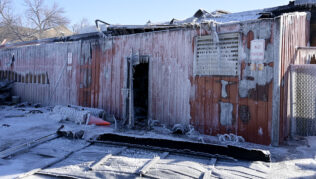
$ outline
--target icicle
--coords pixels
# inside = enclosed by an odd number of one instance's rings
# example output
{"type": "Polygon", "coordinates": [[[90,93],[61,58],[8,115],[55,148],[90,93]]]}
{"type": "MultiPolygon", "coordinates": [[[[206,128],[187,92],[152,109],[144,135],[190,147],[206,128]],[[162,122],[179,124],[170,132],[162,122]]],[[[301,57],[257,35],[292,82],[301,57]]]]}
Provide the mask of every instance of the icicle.
{"type": "Polygon", "coordinates": [[[311,59],[314,57],[316,57],[316,49],[312,48],[305,48],[303,49],[299,49],[297,50],[297,54],[294,65],[295,64],[299,63],[301,61],[305,64],[310,64],[311,59]]]}
{"type": "Polygon", "coordinates": [[[219,42],[219,39],[218,34],[216,29],[217,27],[216,23],[212,22],[211,25],[211,29],[213,33],[212,32],[213,36],[213,40],[217,43],[219,42]]]}

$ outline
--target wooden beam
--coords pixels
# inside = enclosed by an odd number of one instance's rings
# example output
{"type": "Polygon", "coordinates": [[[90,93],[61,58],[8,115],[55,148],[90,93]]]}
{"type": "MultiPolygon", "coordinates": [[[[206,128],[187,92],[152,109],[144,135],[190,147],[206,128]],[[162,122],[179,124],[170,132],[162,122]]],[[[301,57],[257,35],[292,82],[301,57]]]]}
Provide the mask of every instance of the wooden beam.
{"type": "Polygon", "coordinates": [[[203,179],[211,179],[212,177],[211,176],[213,168],[214,170],[215,164],[217,160],[216,158],[212,158],[209,163],[208,166],[209,164],[209,166],[207,170],[208,171],[206,171],[201,175],[203,175],[203,179]]]}
{"type": "Polygon", "coordinates": [[[139,173],[141,177],[142,176],[145,175],[150,169],[153,165],[154,165],[161,159],[162,159],[166,158],[169,154],[169,152],[165,152],[160,156],[155,157],[141,169],[139,173]]]}
{"type": "Polygon", "coordinates": [[[85,145],[82,147],[78,149],[72,151],[61,157],[57,158],[51,162],[39,168],[34,169],[26,173],[22,174],[15,178],[17,179],[24,178],[35,174],[39,172],[44,169],[49,167],[64,160],[74,153],[79,151],[91,145],[92,145],[92,143],[88,143],[90,144],[85,145]]]}
{"type": "Polygon", "coordinates": [[[52,133],[54,134],[47,135],[31,141],[25,143],[17,146],[15,146],[1,152],[0,153],[0,159],[2,159],[15,154],[22,151],[32,148],[38,145],[51,140],[55,139],[59,137],[56,133],[52,133]]]}
{"type": "Polygon", "coordinates": [[[114,155],[118,155],[119,154],[128,148],[126,147],[122,147],[124,148],[118,149],[118,150],[111,153],[107,154],[103,157],[98,160],[97,160],[92,164],[91,165],[89,168],[90,170],[94,170],[102,163],[104,163],[110,158],[114,155]]]}

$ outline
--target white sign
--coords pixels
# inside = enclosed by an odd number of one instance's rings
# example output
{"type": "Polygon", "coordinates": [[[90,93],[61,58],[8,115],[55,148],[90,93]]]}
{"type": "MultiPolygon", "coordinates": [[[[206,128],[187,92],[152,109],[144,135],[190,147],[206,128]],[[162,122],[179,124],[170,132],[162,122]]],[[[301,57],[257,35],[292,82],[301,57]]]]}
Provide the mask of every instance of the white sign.
{"type": "Polygon", "coordinates": [[[264,60],[265,43],[265,40],[263,39],[255,39],[257,40],[252,40],[251,43],[250,56],[250,60],[256,61],[259,60],[264,60]]]}
{"type": "Polygon", "coordinates": [[[70,51],[68,54],[68,65],[71,65],[72,63],[72,53],[70,51]]]}

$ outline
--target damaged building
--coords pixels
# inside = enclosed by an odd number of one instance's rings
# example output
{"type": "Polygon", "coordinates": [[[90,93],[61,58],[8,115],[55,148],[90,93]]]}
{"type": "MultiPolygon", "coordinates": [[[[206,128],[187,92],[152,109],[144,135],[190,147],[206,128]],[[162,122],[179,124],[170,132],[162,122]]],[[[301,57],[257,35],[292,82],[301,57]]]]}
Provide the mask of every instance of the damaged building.
{"type": "Polygon", "coordinates": [[[301,50],[314,54],[312,46],[316,45],[315,27],[316,21],[316,10],[314,2],[298,0],[285,6],[237,13],[230,13],[223,11],[208,12],[204,10],[198,10],[193,17],[181,21],[174,19],[166,23],[129,26],[121,25],[107,25],[107,29],[103,31],[58,38],[4,45],[0,50],[0,78],[15,81],[12,93],[21,97],[23,101],[48,105],[77,105],[104,109],[108,113],[132,127],[138,125],[138,121],[157,121],[170,128],[176,124],[190,125],[202,134],[213,135],[231,133],[241,136],[248,142],[277,145],[283,142],[291,133],[289,89],[290,69],[291,64],[301,65],[315,63],[315,60],[301,50]]]}

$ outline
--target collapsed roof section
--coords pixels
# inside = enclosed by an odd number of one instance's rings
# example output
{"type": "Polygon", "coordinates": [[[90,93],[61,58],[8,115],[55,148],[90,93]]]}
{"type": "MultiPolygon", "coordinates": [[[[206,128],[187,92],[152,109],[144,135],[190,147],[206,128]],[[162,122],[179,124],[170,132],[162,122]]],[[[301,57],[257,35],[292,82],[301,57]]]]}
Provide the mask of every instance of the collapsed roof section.
{"type": "Polygon", "coordinates": [[[298,11],[312,11],[312,7],[316,6],[316,0],[297,0],[295,1],[290,1],[287,5],[270,8],[254,10],[234,13],[232,13],[222,10],[218,10],[211,12],[209,12],[203,9],[199,9],[193,16],[183,20],[179,20],[174,18],[170,21],[162,23],[148,23],[145,25],[109,25],[107,28],[107,32],[109,32],[113,35],[121,35],[147,32],[165,30],[169,29],[188,28],[196,27],[203,23],[214,23],[218,24],[235,23],[254,20],[268,18],[274,18],[284,13],[298,11]]]}

